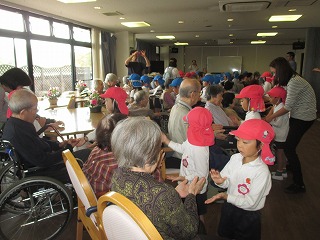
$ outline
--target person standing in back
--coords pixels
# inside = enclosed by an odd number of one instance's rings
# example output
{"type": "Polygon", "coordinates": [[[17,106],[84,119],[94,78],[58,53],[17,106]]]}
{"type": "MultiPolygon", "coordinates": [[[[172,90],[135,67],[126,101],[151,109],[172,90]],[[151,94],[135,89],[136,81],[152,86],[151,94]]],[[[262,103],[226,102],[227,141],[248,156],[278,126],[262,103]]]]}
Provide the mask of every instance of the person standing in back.
{"type": "Polygon", "coordinates": [[[131,50],[130,52],[130,56],[125,60],[125,65],[128,69],[128,75],[134,74],[135,73],[141,76],[145,74],[149,73],[149,69],[151,65],[149,59],[148,59],[144,50],[139,51],[135,50],[131,50]],[[140,56],[144,58],[145,62],[145,63],[137,61],[140,56]]]}

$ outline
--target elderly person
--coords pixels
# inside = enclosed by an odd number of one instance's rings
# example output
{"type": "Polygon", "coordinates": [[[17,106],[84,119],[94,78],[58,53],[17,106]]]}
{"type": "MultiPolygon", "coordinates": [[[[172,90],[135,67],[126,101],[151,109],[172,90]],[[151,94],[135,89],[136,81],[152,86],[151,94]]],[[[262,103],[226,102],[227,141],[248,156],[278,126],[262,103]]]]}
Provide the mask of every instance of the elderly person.
{"type": "Polygon", "coordinates": [[[105,85],[106,89],[110,87],[112,87],[116,86],[116,85],[118,82],[118,78],[115,74],[111,73],[108,73],[105,78],[105,85]]]}
{"type": "Polygon", "coordinates": [[[182,182],[174,189],[171,185],[155,180],[151,175],[155,170],[164,156],[161,151],[161,131],[158,125],[153,121],[143,118],[129,118],[117,124],[112,134],[111,142],[111,146],[118,163],[118,169],[113,173],[111,190],[121,193],[137,205],[148,217],[160,233],[164,239],[192,239],[197,236],[199,221],[197,214],[196,196],[200,191],[203,186],[205,179],[203,178],[198,181],[196,177],[189,185],[186,180],[182,182]],[[186,199],[182,202],[181,197],[186,199]]]}
{"type": "Polygon", "coordinates": [[[104,84],[102,80],[100,79],[95,79],[93,82],[93,89],[99,93],[100,94],[102,94],[104,89],[104,84]]]}
{"type": "MultiPolygon", "coordinates": [[[[67,182],[69,178],[62,158],[62,151],[69,148],[72,152],[73,147],[78,143],[79,139],[69,139],[66,141],[60,142],[47,140],[39,137],[33,124],[34,121],[37,115],[37,105],[38,101],[34,93],[26,89],[19,89],[13,93],[9,101],[9,106],[12,112],[12,116],[10,117],[5,125],[2,138],[11,142],[11,143],[19,154],[20,159],[26,168],[39,167],[43,167],[43,169],[37,170],[34,174],[49,176],[57,179],[63,182],[67,182]]],[[[85,157],[75,153],[75,156],[84,160],[86,160],[89,154],[85,157]]]]}
{"type": "Polygon", "coordinates": [[[157,116],[160,116],[160,113],[154,113],[151,109],[147,108],[148,102],[149,104],[149,94],[145,91],[144,90],[140,90],[134,94],[134,102],[128,105],[129,112],[129,116],[142,116],[149,117],[152,119],[157,116]]]}

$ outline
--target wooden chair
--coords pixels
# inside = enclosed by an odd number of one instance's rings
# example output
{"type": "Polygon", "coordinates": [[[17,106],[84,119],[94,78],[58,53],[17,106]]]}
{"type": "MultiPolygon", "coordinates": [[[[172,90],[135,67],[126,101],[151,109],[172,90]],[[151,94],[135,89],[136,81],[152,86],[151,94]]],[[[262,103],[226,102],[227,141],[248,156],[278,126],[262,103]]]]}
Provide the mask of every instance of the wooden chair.
{"type": "Polygon", "coordinates": [[[108,240],[116,240],[120,239],[133,240],[137,239],[142,240],[146,239],[153,240],[159,240],[163,239],[157,230],[152,223],[144,213],[132,202],[127,198],[119,193],[111,191],[105,194],[98,199],[98,215],[101,220],[104,231],[108,240]]]}
{"type": "Polygon", "coordinates": [[[92,189],[90,184],[81,169],[76,159],[70,151],[71,150],[65,150],[62,154],[71,181],[74,189],[78,197],[78,206],[77,229],[76,240],[82,240],[83,234],[83,227],[85,227],[90,236],[94,240],[102,240],[106,239],[102,229],[100,231],[100,221],[96,209],[97,203],[97,199],[92,189]],[[93,209],[92,213],[89,212],[93,209]]]}
{"type": "MultiPolygon", "coordinates": [[[[163,179],[165,180],[167,175],[179,176],[180,170],[181,169],[170,168],[166,168],[165,161],[165,157],[162,161],[160,169],[160,172],[163,179]]],[[[162,150],[166,153],[171,152],[175,152],[169,147],[163,147],[162,150]]]]}

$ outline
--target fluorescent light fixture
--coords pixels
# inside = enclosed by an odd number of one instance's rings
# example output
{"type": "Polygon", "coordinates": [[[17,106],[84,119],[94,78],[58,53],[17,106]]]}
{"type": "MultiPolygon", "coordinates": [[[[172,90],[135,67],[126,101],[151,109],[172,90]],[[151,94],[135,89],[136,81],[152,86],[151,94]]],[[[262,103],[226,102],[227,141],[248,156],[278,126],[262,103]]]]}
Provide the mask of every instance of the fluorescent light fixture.
{"type": "Polygon", "coordinates": [[[232,72],[238,71],[240,70],[234,68],[233,67],[232,72]]]}
{"type": "Polygon", "coordinates": [[[154,30],[150,30],[151,33],[152,31],[152,33],[156,31],[154,30]]]}
{"type": "Polygon", "coordinates": [[[183,24],[185,22],[181,20],[177,22],[180,24],[183,24]]]}
{"type": "Polygon", "coordinates": [[[290,9],[287,11],[292,12],[294,12],[298,10],[296,9],[290,9]]]}
{"type": "Polygon", "coordinates": [[[63,3],[81,3],[90,2],[94,2],[97,0],[56,0],[63,3]]]}
{"type": "Polygon", "coordinates": [[[142,21],[143,22],[121,22],[121,24],[127,27],[131,28],[142,27],[147,27],[151,25],[147,23],[142,21]]]}
{"type": "Polygon", "coordinates": [[[197,38],[201,37],[199,35],[195,35],[196,39],[197,38]]]}
{"type": "Polygon", "coordinates": [[[173,44],[180,46],[187,45],[188,45],[188,43],[177,42],[173,44]]]}
{"type": "Polygon", "coordinates": [[[97,6],[95,7],[93,8],[99,10],[103,8],[99,6],[97,6]]]}
{"type": "Polygon", "coordinates": [[[272,28],[276,28],[279,27],[275,25],[273,26],[272,27],[272,28]]]}
{"type": "Polygon", "coordinates": [[[169,36],[155,36],[159,39],[174,39],[176,38],[172,35],[167,35],[169,36]]]}
{"type": "Polygon", "coordinates": [[[258,40],[256,41],[251,41],[251,44],[263,44],[267,42],[262,40],[258,40]]]}
{"type": "Polygon", "coordinates": [[[266,37],[275,36],[279,33],[277,32],[269,32],[265,33],[257,33],[257,36],[262,37],[266,37]]]}
{"type": "Polygon", "coordinates": [[[302,15],[274,15],[269,18],[269,22],[282,22],[295,21],[299,19],[302,15]]]}
{"type": "Polygon", "coordinates": [[[228,22],[231,22],[235,19],[229,18],[231,19],[227,19],[228,22]]]}
{"type": "Polygon", "coordinates": [[[121,20],[122,20],[126,19],[123,17],[118,18],[121,20]]]}
{"type": "Polygon", "coordinates": [[[229,34],[230,37],[235,36],[233,34],[229,34]]]}

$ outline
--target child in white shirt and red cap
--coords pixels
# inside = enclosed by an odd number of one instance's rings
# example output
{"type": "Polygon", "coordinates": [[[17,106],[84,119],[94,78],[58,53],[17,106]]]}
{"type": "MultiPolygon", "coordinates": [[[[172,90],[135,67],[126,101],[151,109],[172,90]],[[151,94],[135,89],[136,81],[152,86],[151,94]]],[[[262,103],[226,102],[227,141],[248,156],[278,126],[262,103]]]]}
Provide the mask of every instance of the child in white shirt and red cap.
{"type": "Polygon", "coordinates": [[[186,179],[191,182],[196,177],[200,178],[204,177],[206,181],[200,193],[196,196],[199,216],[201,221],[204,222],[204,215],[206,212],[206,206],[204,202],[207,198],[207,190],[209,170],[209,146],[214,145],[214,132],[212,128],[212,115],[209,110],[202,107],[194,107],[183,119],[188,124],[187,135],[187,140],[181,144],[170,141],[165,134],[162,134],[162,142],[164,143],[174,150],[182,154],[182,157],[179,177],[169,177],[167,178],[173,181],[182,181],[186,179]]]}
{"type": "Polygon", "coordinates": [[[221,237],[233,239],[261,239],[261,215],[259,210],[263,208],[265,203],[266,198],[271,188],[271,175],[267,165],[273,165],[275,159],[270,149],[269,145],[274,137],[274,131],[270,124],[260,119],[251,119],[246,121],[236,130],[229,132],[237,138],[237,146],[239,153],[233,155],[221,172],[213,169],[210,171],[211,177],[215,184],[222,188],[227,188],[227,192],[219,193],[206,201],[205,203],[208,204],[217,200],[222,199],[226,201],[222,207],[218,232],[221,237]]]}
{"type": "MultiPolygon", "coordinates": [[[[287,177],[286,164],[286,160],[284,152],[285,143],[288,135],[289,129],[289,113],[285,114],[273,119],[270,123],[274,129],[275,135],[274,143],[276,147],[277,168],[276,172],[272,172],[272,179],[278,180],[282,180],[287,177]]],[[[269,112],[267,116],[271,115],[276,112],[283,108],[285,103],[286,97],[286,90],[280,86],[276,86],[267,93],[270,97],[270,101],[273,105],[272,109],[269,112]]]]}
{"type": "Polygon", "coordinates": [[[235,96],[236,98],[241,99],[241,105],[243,109],[247,112],[244,121],[251,119],[261,119],[261,117],[260,112],[264,112],[265,110],[265,106],[263,97],[264,93],[264,92],[263,88],[259,85],[249,85],[241,90],[239,94],[235,96]]]}

